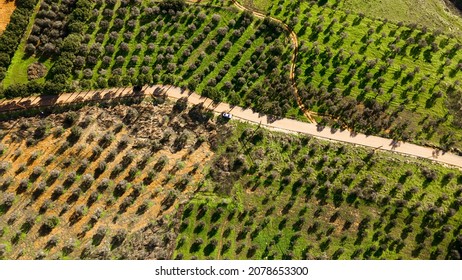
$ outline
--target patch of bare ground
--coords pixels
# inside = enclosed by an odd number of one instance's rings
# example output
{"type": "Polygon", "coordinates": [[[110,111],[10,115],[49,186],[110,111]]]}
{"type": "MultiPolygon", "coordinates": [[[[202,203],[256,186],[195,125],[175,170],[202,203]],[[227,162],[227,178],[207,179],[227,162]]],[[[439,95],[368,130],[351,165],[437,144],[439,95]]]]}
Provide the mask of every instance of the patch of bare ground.
{"type": "Polygon", "coordinates": [[[159,104],[155,106],[149,101],[131,106],[119,105],[106,108],[89,107],[41,118],[22,118],[0,124],[1,131],[0,190],[0,243],[7,247],[4,259],[160,259],[171,258],[176,234],[177,212],[196,190],[203,177],[203,170],[214,154],[209,145],[215,137],[215,123],[207,118],[198,118],[198,108],[174,108],[173,104],[159,104]]]}
{"type": "Polygon", "coordinates": [[[5,30],[7,25],[8,25],[10,18],[16,7],[15,5],[15,1],[7,0],[0,0],[0,35],[5,30]]]}

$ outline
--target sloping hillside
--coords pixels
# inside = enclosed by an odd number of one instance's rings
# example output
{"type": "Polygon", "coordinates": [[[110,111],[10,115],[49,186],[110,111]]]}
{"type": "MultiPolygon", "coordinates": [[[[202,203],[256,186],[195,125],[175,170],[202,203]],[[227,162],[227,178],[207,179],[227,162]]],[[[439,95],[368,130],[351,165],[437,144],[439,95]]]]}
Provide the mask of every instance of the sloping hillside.
{"type": "Polygon", "coordinates": [[[0,197],[0,244],[3,257],[7,259],[60,258],[169,258],[169,247],[175,237],[171,214],[179,204],[195,191],[194,184],[203,177],[202,168],[213,155],[208,142],[214,139],[214,124],[202,116],[198,107],[180,113],[181,105],[174,108],[172,104],[160,104],[155,106],[150,102],[130,105],[117,105],[106,108],[85,107],[77,111],[54,114],[41,118],[21,118],[1,124],[0,197]]]}
{"type": "Polygon", "coordinates": [[[207,259],[398,259],[460,259],[462,188],[462,171],[409,157],[301,136],[267,131],[261,127],[214,117],[212,113],[200,105],[189,107],[183,98],[173,104],[158,97],[124,104],[106,104],[78,109],[54,108],[55,113],[41,118],[23,117],[1,124],[0,195],[0,257],[6,259],[115,259],[207,259]]]}

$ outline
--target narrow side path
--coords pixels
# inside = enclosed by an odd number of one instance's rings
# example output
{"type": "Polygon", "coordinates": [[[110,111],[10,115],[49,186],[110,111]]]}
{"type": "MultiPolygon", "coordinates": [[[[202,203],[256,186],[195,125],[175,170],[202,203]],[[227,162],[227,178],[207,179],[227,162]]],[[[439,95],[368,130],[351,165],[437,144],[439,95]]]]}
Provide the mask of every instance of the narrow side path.
{"type": "Polygon", "coordinates": [[[304,105],[299,95],[297,85],[296,86],[295,73],[296,64],[298,53],[299,45],[298,38],[296,34],[287,24],[282,21],[278,19],[264,14],[260,12],[256,11],[241,4],[236,0],[231,0],[233,3],[239,10],[251,12],[255,17],[262,19],[267,18],[280,24],[286,31],[288,33],[291,40],[294,48],[291,60],[290,72],[289,75],[294,92],[295,97],[298,105],[300,109],[308,120],[313,123],[316,123],[315,119],[312,117],[311,113],[304,105]]]}

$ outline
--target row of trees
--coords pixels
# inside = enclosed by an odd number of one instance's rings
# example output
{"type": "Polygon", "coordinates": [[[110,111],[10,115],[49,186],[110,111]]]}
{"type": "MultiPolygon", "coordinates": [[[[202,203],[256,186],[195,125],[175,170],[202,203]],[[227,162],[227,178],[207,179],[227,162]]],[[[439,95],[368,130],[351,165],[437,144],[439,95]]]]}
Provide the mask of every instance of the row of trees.
{"type": "Polygon", "coordinates": [[[62,1],[58,4],[48,0],[40,3],[40,8],[36,15],[36,18],[27,42],[25,49],[26,54],[29,55],[39,54],[39,56],[48,57],[55,55],[59,51],[59,47],[62,43],[62,39],[66,37],[66,33],[65,27],[67,23],[67,18],[74,8],[76,1],[74,0],[66,0],[62,1]]]}
{"type": "Polygon", "coordinates": [[[33,81],[26,84],[14,84],[2,91],[0,91],[0,95],[10,98],[21,96],[26,96],[34,94],[57,94],[67,90],[67,83],[68,79],[71,75],[73,67],[73,62],[77,48],[82,40],[81,33],[84,29],[85,24],[90,16],[91,8],[93,4],[87,0],[77,0],[75,3],[69,0],[62,3],[64,10],[70,10],[71,14],[67,18],[66,26],[62,23],[57,26],[59,32],[59,36],[55,38],[61,46],[58,52],[54,43],[48,43],[44,45],[49,47],[49,55],[54,55],[55,61],[46,77],[46,82],[43,84],[33,81]],[[59,56],[55,55],[59,52],[59,56]]]}
{"type": "Polygon", "coordinates": [[[324,251],[326,258],[379,258],[383,255],[407,258],[460,258],[459,241],[456,237],[461,229],[450,225],[458,224],[458,213],[462,204],[462,189],[458,187],[462,174],[449,169],[440,170],[427,165],[421,166],[385,158],[371,151],[348,150],[348,146],[320,141],[313,139],[270,135],[258,128],[249,128],[233,136],[238,140],[230,141],[215,160],[210,171],[210,181],[205,184],[204,192],[219,191],[221,195],[244,196],[239,198],[249,202],[243,208],[233,209],[232,205],[217,205],[213,202],[196,201],[185,207],[177,247],[179,259],[187,255],[206,256],[221,250],[221,256],[233,258],[247,256],[259,258],[273,257],[276,250],[280,255],[276,258],[307,258],[324,251]],[[251,251],[243,248],[244,244],[262,244],[261,239],[266,242],[263,248],[254,247],[251,251]],[[279,232],[265,229],[269,223],[278,227],[279,232]],[[254,217],[266,217],[258,222],[254,217]],[[216,244],[216,237],[222,239],[216,244]],[[240,186],[246,190],[236,190],[240,186]],[[270,158],[277,154],[277,159],[270,158]]]}
{"type": "MultiPolygon", "coordinates": [[[[80,79],[81,88],[126,86],[130,84],[164,83],[180,85],[181,79],[191,91],[203,89],[203,94],[217,101],[226,99],[232,104],[250,106],[263,112],[278,116],[282,116],[294,106],[291,83],[288,75],[289,65],[283,62],[289,60],[288,51],[282,43],[283,27],[268,18],[259,22],[255,31],[244,43],[241,37],[250,27],[254,20],[251,13],[245,12],[236,19],[232,19],[227,23],[222,22],[220,14],[213,14],[210,21],[205,25],[206,15],[199,6],[186,9],[183,1],[165,1],[153,6],[141,7],[132,6],[129,11],[124,4],[116,10],[115,20],[112,20],[114,6],[107,2],[104,8],[98,2],[94,7],[86,0],[79,0],[72,5],[76,6],[61,24],[56,22],[46,30],[60,34],[59,43],[49,43],[47,48],[55,61],[47,76],[44,85],[33,81],[25,85],[12,85],[2,93],[8,98],[36,93],[54,94],[64,90],[74,90],[66,87],[70,76],[80,79]],[[213,61],[205,69],[202,62],[209,56],[213,59],[221,59],[231,52],[236,44],[241,45],[231,64],[226,63],[217,74],[210,75],[219,64],[213,61]],[[103,17],[100,23],[108,21],[106,28],[99,27],[97,31],[75,28],[87,22],[88,18],[97,19],[95,11],[102,11],[103,17]],[[183,22],[188,22],[195,17],[200,19],[189,24],[182,35],[170,35],[171,31],[179,28],[183,22]],[[140,24],[139,33],[134,34],[126,24],[132,19],[136,19],[135,25],[140,24]],[[147,38],[147,43],[137,45],[133,50],[131,42],[135,36],[140,39],[147,38]],[[228,80],[223,80],[232,67],[241,66],[228,80]],[[123,35],[114,28],[117,20],[122,21],[123,35]],[[208,44],[205,52],[193,55],[204,42],[208,44]],[[86,45],[94,35],[97,41],[91,46],[86,45]],[[216,29],[216,35],[207,42],[206,38],[216,29]],[[250,51],[250,59],[243,61],[242,57],[250,51]],[[259,39],[264,38],[265,43],[254,44],[259,39]],[[143,23],[147,13],[151,21],[143,23]],[[185,71],[180,80],[175,76],[185,71]],[[186,49],[181,46],[191,43],[186,49]],[[189,65],[189,69],[184,69],[185,64],[189,65]],[[168,46],[158,46],[159,42],[168,46]],[[195,57],[195,61],[191,61],[189,57],[195,57]],[[216,47],[221,44],[221,49],[216,47]]],[[[36,23],[59,17],[53,11],[63,11],[70,5],[66,2],[62,2],[63,8],[44,4],[36,23]]],[[[29,41],[43,41],[31,35],[29,41]]],[[[37,54],[49,59],[45,53],[37,54]]]]}
{"type": "MultiPolygon", "coordinates": [[[[74,71],[75,75],[84,79],[79,84],[84,87],[91,87],[91,81],[93,77],[103,73],[97,80],[97,87],[128,85],[129,83],[142,84],[160,81],[164,83],[176,83],[175,74],[183,72],[183,66],[189,58],[204,40],[199,40],[196,44],[192,36],[199,27],[205,30],[197,36],[204,38],[213,30],[218,30],[216,35],[208,44],[216,47],[205,53],[201,53],[187,70],[185,77],[191,78],[187,85],[189,89],[196,90],[199,84],[206,82],[207,86],[202,93],[218,101],[227,96],[230,103],[242,105],[242,98],[251,85],[254,89],[247,97],[248,101],[244,104],[273,114],[281,116],[291,108],[292,90],[288,76],[283,74],[277,69],[282,62],[280,58],[286,51],[279,39],[282,34],[282,27],[267,19],[259,24],[255,34],[245,41],[238,54],[235,64],[247,50],[252,51],[250,60],[244,62],[245,67],[238,70],[230,81],[225,81],[222,87],[217,88],[232,65],[226,64],[218,74],[207,79],[206,76],[217,68],[217,63],[213,62],[205,69],[198,71],[207,55],[217,55],[220,59],[230,52],[245,31],[244,26],[248,26],[252,21],[251,15],[244,13],[238,21],[232,20],[226,24],[230,27],[220,27],[220,14],[212,14],[212,20],[204,27],[201,22],[191,23],[187,29],[192,31],[179,36],[170,36],[165,29],[163,16],[148,25],[140,26],[140,32],[151,33],[147,45],[136,44],[136,50],[130,50],[130,46],[125,39],[118,44],[120,33],[113,31],[109,33],[110,40],[95,43],[89,47],[83,44],[73,47],[77,54],[74,60],[74,71]],[[266,42],[256,47],[251,47],[258,38],[264,38],[266,42]],[[159,41],[169,40],[167,47],[154,45],[159,41]],[[183,50],[180,45],[192,40],[192,44],[183,50]],[[259,83],[253,84],[266,72],[268,76],[259,83]],[[106,71],[112,71],[109,79],[104,78],[106,71]],[[215,48],[224,40],[226,41],[220,49],[215,48]],[[125,67],[127,75],[122,75],[125,67]],[[125,57],[132,52],[131,58],[125,57]],[[236,23],[241,26],[237,30],[236,23]],[[102,64],[96,64],[100,59],[102,64]]],[[[175,14],[166,22],[167,26],[180,20],[175,14]]],[[[193,18],[195,14],[185,15],[185,20],[193,18]]],[[[101,30],[101,35],[108,34],[108,30],[101,30]]],[[[75,43],[78,39],[69,41],[75,43]]],[[[130,39],[135,35],[131,34],[130,39]]]]}
{"type": "MultiPolygon", "coordinates": [[[[44,246],[49,258],[54,253],[63,235],[59,228],[64,223],[76,228],[73,234],[67,236],[84,243],[93,239],[93,248],[97,248],[110,231],[96,229],[103,223],[110,220],[119,226],[124,226],[127,211],[132,219],[138,219],[141,223],[144,216],[153,204],[159,204],[164,211],[172,207],[183,194],[190,191],[200,164],[196,163],[193,169],[187,162],[201,160],[196,155],[191,157],[192,153],[201,146],[204,140],[201,135],[215,128],[214,124],[201,126],[200,122],[207,122],[213,114],[201,106],[187,110],[187,102],[183,99],[173,108],[168,106],[163,109],[164,118],[152,114],[152,110],[146,110],[145,106],[116,106],[117,110],[106,109],[88,110],[58,114],[43,118],[39,122],[25,118],[18,125],[22,132],[20,138],[13,140],[19,143],[28,142],[27,148],[8,151],[8,160],[0,161],[0,215],[12,230],[8,233],[3,232],[1,240],[9,240],[14,248],[34,237],[44,241],[38,246],[44,246]],[[44,154],[38,150],[33,151],[48,135],[58,140],[51,154],[44,154]],[[169,161],[168,150],[172,153],[179,153],[183,156],[175,162],[169,161]],[[153,140],[135,144],[134,138],[146,136],[153,140]],[[24,215],[20,216],[10,209],[13,205],[23,209],[24,215]],[[153,185],[154,179],[162,179],[163,189],[153,185]],[[184,127],[179,130],[172,130],[171,125],[184,127]],[[44,217],[39,221],[35,218],[39,215],[44,217]],[[104,204],[108,210],[103,214],[104,204]],[[75,227],[79,221],[79,228],[75,227]],[[96,231],[91,232],[95,226],[96,231]]],[[[112,250],[121,245],[129,231],[119,237],[119,231],[111,241],[112,250]]],[[[75,246],[63,244],[67,255],[80,249],[74,241],[75,246]]],[[[44,248],[31,247],[31,252],[44,248]]]]}
{"type": "Polygon", "coordinates": [[[5,77],[6,71],[25,31],[29,22],[29,20],[33,12],[35,6],[38,0],[16,0],[16,6],[17,6],[15,10],[11,16],[10,21],[5,31],[1,34],[0,39],[0,83],[5,77]]]}
{"type": "Polygon", "coordinates": [[[460,146],[460,131],[451,131],[445,127],[460,127],[458,102],[444,102],[450,93],[454,97],[460,90],[460,83],[457,79],[462,69],[459,53],[462,45],[451,36],[410,24],[390,23],[385,20],[363,21],[364,15],[353,15],[349,12],[331,7],[316,5],[298,12],[288,10],[286,23],[293,17],[299,17],[302,23],[295,29],[301,40],[297,72],[299,87],[314,88],[318,93],[308,96],[303,91],[305,105],[309,108],[315,107],[331,124],[348,127],[369,133],[383,133],[400,139],[430,142],[445,149],[460,146]],[[426,127],[431,126],[431,130],[422,129],[423,123],[426,127]],[[447,108],[451,113],[451,117],[445,114],[447,108]]]}

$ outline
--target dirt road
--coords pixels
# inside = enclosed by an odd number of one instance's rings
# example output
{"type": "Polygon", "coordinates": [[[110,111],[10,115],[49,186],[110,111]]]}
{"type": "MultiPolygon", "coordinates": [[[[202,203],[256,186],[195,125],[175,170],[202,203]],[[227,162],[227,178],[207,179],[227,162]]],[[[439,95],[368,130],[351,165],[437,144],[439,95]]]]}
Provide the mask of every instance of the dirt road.
{"type": "Polygon", "coordinates": [[[270,129],[280,131],[287,133],[300,133],[320,138],[342,142],[374,148],[380,150],[390,151],[402,154],[431,160],[437,162],[462,168],[462,157],[452,153],[442,153],[431,148],[419,146],[414,144],[397,142],[390,139],[374,136],[369,136],[362,134],[357,134],[353,135],[348,131],[343,131],[339,130],[335,131],[328,127],[322,128],[315,124],[302,122],[290,119],[280,119],[273,121],[272,117],[258,113],[256,113],[251,110],[223,103],[214,104],[212,100],[202,97],[195,93],[172,86],[166,86],[157,85],[145,87],[141,93],[134,93],[132,88],[107,89],[98,91],[88,91],[76,93],[67,93],[56,96],[40,96],[11,100],[4,100],[0,102],[0,112],[4,112],[37,107],[50,107],[58,105],[104,100],[134,96],[157,95],[166,94],[169,98],[178,99],[182,97],[188,97],[189,104],[195,104],[204,103],[205,107],[212,108],[217,113],[228,112],[234,115],[234,118],[239,120],[262,125],[270,129]]]}
{"type": "MultiPolygon", "coordinates": [[[[302,122],[290,119],[281,119],[273,121],[271,117],[262,114],[256,113],[249,109],[245,109],[236,106],[232,107],[228,104],[220,103],[213,107],[216,113],[227,112],[231,113],[235,118],[252,123],[259,124],[271,129],[285,132],[300,133],[310,135],[315,137],[364,146],[374,148],[381,150],[390,151],[415,157],[428,159],[433,161],[450,165],[462,168],[462,157],[451,153],[442,153],[430,148],[408,143],[396,142],[390,139],[374,136],[368,136],[364,134],[357,134],[353,135],[348,131],[335,131],[328,127],[322,128],[315,124],[302,122]]],[[[182,93],[180,88],[173,87],[161,87],[166,91],[168,96],[174,98],[179,98],[188,95],[188,101],[192,104],[204,103],[206,107],[213,102],[194,93],[182,93]]],[[[149,88],[145,91],[150,94],[154,93],[155,88],[149,88]]]]}

